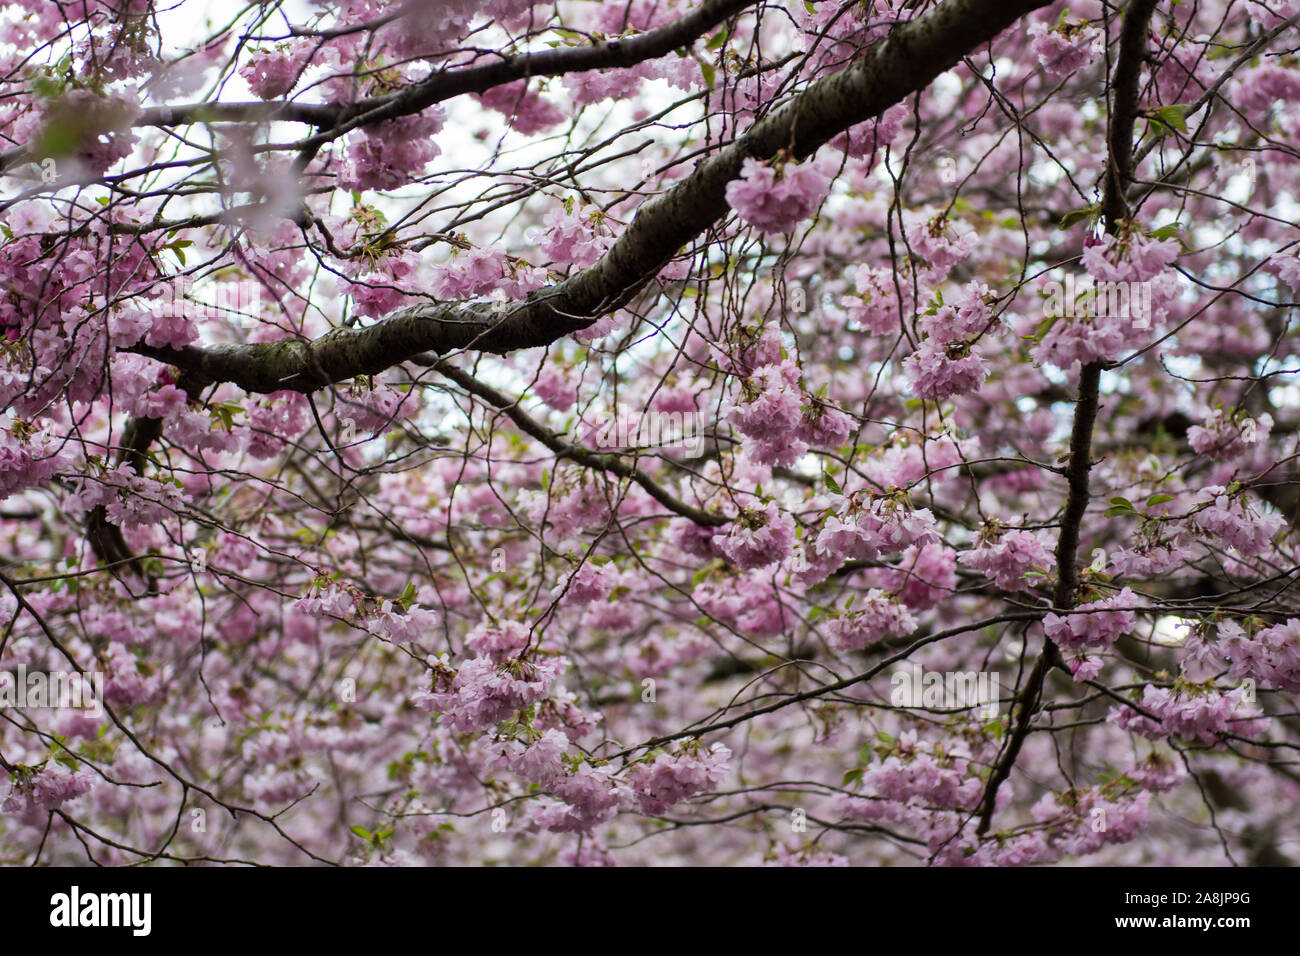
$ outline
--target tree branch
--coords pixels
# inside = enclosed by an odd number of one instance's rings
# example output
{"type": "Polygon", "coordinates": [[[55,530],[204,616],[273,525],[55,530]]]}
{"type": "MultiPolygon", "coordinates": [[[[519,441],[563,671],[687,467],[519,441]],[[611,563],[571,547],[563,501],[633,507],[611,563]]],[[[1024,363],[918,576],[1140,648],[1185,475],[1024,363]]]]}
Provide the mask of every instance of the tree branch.
{"type": "Polygon", "coordinates": [[[1048,0],[949,0],[920,19],[903,24],[862,52],[847,68],[819,79],[779,109],[753,125],[732,144],[699,163],[690,176],[644,204],[614,245],[592,266],[517,303],[423,303],[401,309],[368,328],[335,330],[312,342],[298,340],[175,350],[135,346],[135,351],[178,366],[213,382],[231,382],[251,392],[312,391],[361,374],[375,374],[428,350],[443,355],[466,348],[496,354],[549,344],[629,302],[682,248],[729,213],[724,187],[738,176],[745,158],[771,159],[783,150],[801,160],[850,127],[876,116],[920,89],[1029,11],[1048,5],[1048,0]]]}
{"type": "MultiPolygon", "coordinates": [[[[1125,10],[1121,31],[1120,50],[1112,82],[1113,104],[1108,140],[1108,154],[1102,210],[1108,232],[1114,233],[1120,220],[1129,215],[1124,193],[1133,175],[1133,131],[1138,109],[1140,66],[1146,54],[1146,34],[1157,0],[1133,0],[1125,10]]],[[[1056,552],[1058,577],[1053,604],[1058,610],[1072,607],[1078,582],[1077,557],[1081,524],[1090,499],[1089,485],[1093,431],[1099,407],[1100,363],[1095,362],[1082,366],[1071,437],[1069,465],[1066,470],[1068,490],[1056,552]]],[[[990,828],[998,790],[1010,774],[1040,706],[1046,674],[1062,660],[1058,647],[1045,635],[1044,646],[1020,694],[1016,725],[1006,748],[992,771],[981,802],[977,835],[982,837],[990,828]]]]}

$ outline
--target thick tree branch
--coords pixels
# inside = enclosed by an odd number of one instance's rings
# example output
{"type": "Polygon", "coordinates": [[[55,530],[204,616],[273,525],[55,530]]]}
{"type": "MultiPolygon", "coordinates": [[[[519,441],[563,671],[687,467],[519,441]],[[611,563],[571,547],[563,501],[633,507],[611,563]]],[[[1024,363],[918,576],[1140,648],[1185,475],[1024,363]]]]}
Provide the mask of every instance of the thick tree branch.
{"type": "Polygon", "coordinates": [[[175,350],[137,346],[136,351],[174,364],[214,382],[232,382],[251,392],[312,391],[361,374],[375,374],[428,350],[443,355],[463,348],[497,354],[549,344],[629,302],[681,249],[729,213],[724,187],[738,176],[745,158],[773,159],[781,150],[801,160],[853,125],[868,120],[922,88],[1028,12],[1049,4],[1046,0],[949,0],[918,20],[903,24],[868,48],[844,70],[823,77],[740,136],[737,141],[698,164],[691,175],[642,206],[633,221],[602,258],[588,268],[517,303],[437,303],[409,306],[364,329],[337,329],[312,342],[293,340],[258,344],[175,350]]]}
{"type": "MultiPolygon", "coordinates": [[[[206,102],[154,107],[142,111],[131,125],[171,128],[198,123],[249,123],[294,122],[315,126],[320,132],[301,143],[299,148],[313,150],[353,129],[422,111],[432,105],[469,93],[479,93],[523,78],[556,76],[597,69],[630,67],[691,45],[709,30],[758,1],[754,0],[709,0],[674,22],[632,37],[615,39],[582,47],[567,47],[515,55],[502,55],[487,64],[440,70],[427,78],[395,92],[346,104],[324,104],[297,102],[206,102]]],[[[25,146],[0,153],[0,172],[35,158],[25,146]]]]}
{"type": "MultiPolygon", "coordinates": [[[[1125,10],[1121,31],[1120,50],[1112,82],[1113,99],[1108,139],[1108,155],[1102,211],[1107,231],[1114,233],[1121,219],[1129,215],[1124,193],[1133,176],[1133,130],[1138,111],[1140,68],[1146,53],[1146,35],[1157,0],[1133,0],[1125,10]]],[[[1071,437],[1069,464],[1066,471],[1068,490],[1056,552],[1058,579],[1054,594],[1054,607],[1065,610],[1073,606],[1078,582],[1077,557],[1081,524],[1090,500],[1089,484],[1093,433],[1099,406],[1100,363],[1095,362],[1082,366],[1071,437]]],[[[1015,728],[989,779],[980,806],[977,835],[983,836],[990,828],[998,790],[1008,778],[1040,707],[1044,682],[1048,672],[1062,661],[1058,647],[1044,636],[1044,647],[1020,694],[1015,728]]]]}

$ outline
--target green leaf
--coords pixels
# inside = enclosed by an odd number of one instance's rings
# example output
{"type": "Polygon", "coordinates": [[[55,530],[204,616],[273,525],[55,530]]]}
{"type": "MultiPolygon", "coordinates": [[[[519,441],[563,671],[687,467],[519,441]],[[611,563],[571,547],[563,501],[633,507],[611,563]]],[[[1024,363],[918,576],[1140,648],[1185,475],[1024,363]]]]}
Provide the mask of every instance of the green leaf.
{"type": "Polygon", "coordinates": [[[708,88],[711,90],[713,89],[716,76],[716,67],[712,64],[703,61],[700,66],[703,77],[708,88]]]}
{"type": "Polygon", "coordinates": [[[1185,117],[1189,106],[1185,104],[1176,104],[1162,107],[1154,112],[1155,118],[1165,125],[1184,133],[1189,132],[1185,117]]]}
{"type": "Polygon", "coordinates": [[[823,477],[825,483],[828,489],[833,493],[837,495],[843,494],[842,493],[841,487],[835,479],[830,473],[826,473],[823,477]]]}
{"type": "Polygon", "coordinates": [[[1173,500],[1174,496],[1167,494],[1154,494],[1146,502],[1147,507],[1151,507],[1160,504],[1173,500]]]}
{"type": "Polygon", "coordinates": [[[843,776],[842,785],[846,787],[855,782],[859,781],[863,776],[863,768],[859,767],[846,771],[843,776]]]}
{"type": "Polygon", "coordinates": [[[1152,237],[1163,240],[1179,238],[1180,234],[1183,229],[1183,224],[1179,221],[1175,221],[1152,231],[1148,234],[1152,237]]]}
{"type": "Polygon", "coordinates": [[[1085,220],[1091,220],[1096,218],[1098,210],[1097,205],[1090,205],[1067,212],[1062,218],[1060,222],[1060,228],[1068,228],[1075,223],[1085,220]]]}
{"type": "Polygon", "coordinates": [[[711,50],[715,50],[721,48],[729,38],[730,32],[729,27],[725,27],[709,39],[706,45],[706,49],[711,50]]]}
{"type": "Polygon", "coordinates": [[[371,835],[369,831],[359,825],[353,825],[348,829],[355,835],[366,841],[371,840],[371,835]]]}
{"type": "Polygon", "coordinates": [[[1129,500],[1123,497],[1115,497],[1110,500],[1111,507],[1104,512],[1105,517],[1111,517],[1134,514],[1136,513],[1135,508],[1129,500]]]}

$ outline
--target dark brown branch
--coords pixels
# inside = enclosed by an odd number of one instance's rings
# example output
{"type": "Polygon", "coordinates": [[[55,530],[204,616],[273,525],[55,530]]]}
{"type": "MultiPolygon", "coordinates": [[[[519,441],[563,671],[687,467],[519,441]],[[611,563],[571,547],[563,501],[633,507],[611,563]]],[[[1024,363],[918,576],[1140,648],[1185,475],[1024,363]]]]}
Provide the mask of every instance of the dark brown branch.
{"type": "MultiPolygon", "coordinates": [[[[1121,31],[1119,55],[1112,82],[1113,98],[1102,209],[1107,231],[1113,233],[1128,213],[1124,195],[1133,173],[1133,131],[1138,109],[1140,66],[1146,54],[1146,34],[1157,0],[1134,0],[1125,10],[1121,31]]],[[[1066,470],[1068,493],[1055,555],[1058,575],[1053,602],[1057,609],[1066,610],[1074,606],[1078,575],[1076,564],[1081,524],[1090,500],[1089,484],[1093,433],[1099,405],[1100,362],[1082,366],[1071,437],[1069,465],[1066,470]]],[[[999,787],[1007,780],[1029,733],[1033,719],[1040,707],[1045,676],[1062,661],[1058,647],[1044,636],[1044,646],[1019,696],[1016,723],[1007,745],[993,769],[981,801],[976,835],[983,836],[990,829],[999,787]]]]}
{"type": "MultiPolygon", "coordinates": [[[[320,132],[299,145],[304,150],[313,151],[353,129],[420,112],[432,105],[469,93],[478,93],[528,77],[550,77],[597,69],[630,67],[691,45],[709,30],[758,1],[754,0],[708,0],[677,21],[642,34],[581,47],[568,47],[509,56],[502,55],[489,64],[442,70],[397,92],[345,104],[323,104],[296,102],[205,102],[154,107],[142,111],[131,125],[171,128],[198,123],[247,123],[294,122],[315,126],[320,132]]],[[[0,172],[37,158],[24,146],[0,153],[0,172]]]]}
{"type": "Polygon", "coordinates": [[[286,390],[309,392],[358,375],[378,373],[423,352],[447,353],[466,349],[497,354],[549,344],[627,303],[684,247],[729,213],[724,187],[737,177],[745,158],[771,159],[783,150],[801,160],[850,127],[871,118],[920,89],[1029,11],[1048,5],[1046,0],[949,0],[920,19],[902,25],[864,51],[845,69],[816,80],[808,89],[754,125],[734,143],[699,163],[691,175],[645,204],[607,253],[590,267],[517,303],[424,303],[399,310],[370,328],[335,330],[314,341],[286,340],[272,343],[173,350],[137,346],[136,351],[182,367],[213,382],[231,382],[253,393],[286,390]]]}

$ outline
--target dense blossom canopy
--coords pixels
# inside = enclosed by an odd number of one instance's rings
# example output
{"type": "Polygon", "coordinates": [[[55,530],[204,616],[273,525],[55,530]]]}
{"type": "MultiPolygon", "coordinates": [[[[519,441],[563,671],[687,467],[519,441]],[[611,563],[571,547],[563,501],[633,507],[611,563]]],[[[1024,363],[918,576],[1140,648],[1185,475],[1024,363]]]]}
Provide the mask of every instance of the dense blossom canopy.
{"type": "Polygon", "coordinates": [[[34,862],[959,864],[1252,864],[1300,861],[1300,593],[1300,328],[1300,3],[1295,0],[852,0],[272,0],[247,6],[189,0],[27,0],[0,5],[0,860],[34,862]]]}

